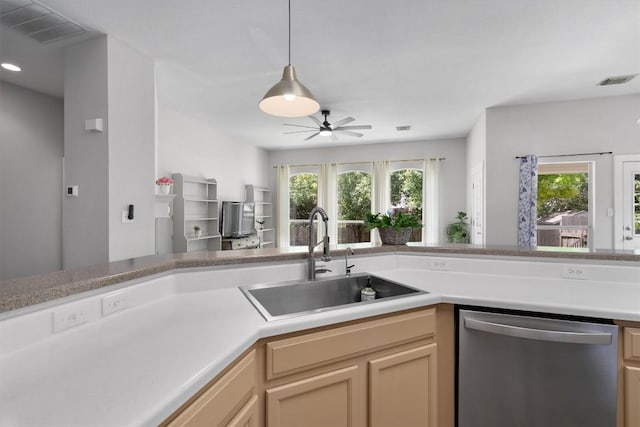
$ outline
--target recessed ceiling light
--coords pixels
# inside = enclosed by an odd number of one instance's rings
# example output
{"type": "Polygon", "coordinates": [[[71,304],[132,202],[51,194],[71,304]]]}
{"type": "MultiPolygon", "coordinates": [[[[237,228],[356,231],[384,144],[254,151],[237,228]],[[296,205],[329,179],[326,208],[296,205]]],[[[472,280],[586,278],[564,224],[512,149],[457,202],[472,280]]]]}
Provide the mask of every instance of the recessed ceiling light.
{"type": "Polygon", "coordinates": [[[7,70],[17,72],[21,71],[21,68],[18,66],[14,64],[10,63],[3,63],[1,64],[0,64],[2,67],[3,68],[7,70]]]}

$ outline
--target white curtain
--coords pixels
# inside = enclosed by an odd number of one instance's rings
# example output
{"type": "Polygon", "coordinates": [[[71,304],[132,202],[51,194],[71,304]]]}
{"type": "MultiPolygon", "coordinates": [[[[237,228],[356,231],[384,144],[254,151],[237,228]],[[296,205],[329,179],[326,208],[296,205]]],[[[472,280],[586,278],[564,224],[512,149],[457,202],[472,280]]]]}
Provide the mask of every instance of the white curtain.
{"type": "Polygon", "coordinates": [[[440,241],[439,198],[439,183],[440,159],[424,159],[423,188],[423,216],[424,226],[422,232],[422,242],[429,244],[435,244],[440,241]]]}
{"type": "MultiPolygon", "coordinates": [[[[372,185],[373,190],[372,199],[372,212],[385,214],[390,207],[390,162],[386,160],[382,160],[373,162],[372,185]]],[[[377,230],[374,230],[371,236],[372,243],[381,243],[377,230]]]]}
{"type": "Polygon", "coordinates": [[[288,248],[290,245],[289,210],[289,166],[287,165],[277,166],[277,213],[278,217],[277,228],[277,245],[281,248],[288,248]]]}
{"type": "Polygon", "coordinates": [[[538,159],[536,155],[528,155],[520,158],[519,188],[518,211],[518,246],[523,247],[533,247],[537,246],[536,224],[537,218],[538,169],[538,159]]]}
{"type": "Polygon", "coordinates": [[[328,227],[329,229],[329,235],[333,241],[332,243],[337,243],[338,232],[337,223],[337,164],[321,164],[318,179],[318,205],[324,209],[329,219],[328,227]]]}

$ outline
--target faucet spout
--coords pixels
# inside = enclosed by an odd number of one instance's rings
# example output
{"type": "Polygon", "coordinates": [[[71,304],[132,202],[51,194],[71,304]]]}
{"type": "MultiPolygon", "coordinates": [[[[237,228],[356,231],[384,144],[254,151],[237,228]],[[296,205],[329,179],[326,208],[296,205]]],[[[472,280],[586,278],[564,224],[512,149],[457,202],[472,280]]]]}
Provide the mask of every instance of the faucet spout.
{"type": "Polygon", "coordinates": [[[318,245],[323,244],[323,254],[321,259],[326,262],[331,260],[329,245],[328,224],[328,217],[323,208],[317,206],[310,212],[309,223],[308,246],[308,280],[316,280],[316,272],[324,272],[323,269],[316,269],[315,262],[313,255],[314,250],[318,245]],[[313,230],[313,222],[316,215],[319,215],[324,223],[324,236],[322,240],[315,242],[313,230]]]}
{"type": "Polygon", "coordinates": [[[349,255],[354,255],[354,252],[351,247],[347,247],[345,251],[345,275],[348,277],[352,276],[351,275],[351,269],[356,266],[354,264],[350,265],[349,264],[349,255]]]}

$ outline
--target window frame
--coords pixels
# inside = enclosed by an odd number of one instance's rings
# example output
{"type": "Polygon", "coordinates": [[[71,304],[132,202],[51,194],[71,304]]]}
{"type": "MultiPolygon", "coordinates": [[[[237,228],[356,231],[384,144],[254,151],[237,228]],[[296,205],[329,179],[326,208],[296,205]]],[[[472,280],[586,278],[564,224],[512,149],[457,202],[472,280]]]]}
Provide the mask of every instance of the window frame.
{"type": "MultiPolygon", "coordinates": [[[[364,218],[361,220],[344,220],[340,219],[338,211],[339,209],[339,191],[338,184],[340,175],[348,173],[357,172],[368,174],[370,178],[370,202],[369,211],[373,211],[374,178],[373,180],[373,167],[372,163],[344,163],[342,164],[338,163],[336,169],[336,187],[334,193],[336,208],[336,230],[339,230],[341,224],[364,224],[364,218]]],[[[372,230],[369,233],[369,242],[339,242],[339,235],[336,236],[336,244],[347,244],[368,243],[372,242],[372,230]]]]}
{"type": "MultiPolygon", "coordinates": [[[[539,225],[536,220],[536,233],[540,230],[587,230],[587,245],[581,248],[592,250],[594,249],[595,217],[595,162],[591,160],[583,161],[575,160],[577,161],[557,161],[559,162],[547,161],[538,163],[538,176],[542,175],[557,174],[570,174],[585,173],[575,169],[575,165],[582,164],[586,164],[587,168],[587,195],[588,199],[587,208],[588,209],[587,216],[588,224],[585,226],[539,225]],[[545,165],[554,165],[548,167],[556,169],[540,174],[540,167],[545,165]]],[[[547,248],[563,248],[563,246],[554,246],[538,245],[538,247],[547,248]]]]}

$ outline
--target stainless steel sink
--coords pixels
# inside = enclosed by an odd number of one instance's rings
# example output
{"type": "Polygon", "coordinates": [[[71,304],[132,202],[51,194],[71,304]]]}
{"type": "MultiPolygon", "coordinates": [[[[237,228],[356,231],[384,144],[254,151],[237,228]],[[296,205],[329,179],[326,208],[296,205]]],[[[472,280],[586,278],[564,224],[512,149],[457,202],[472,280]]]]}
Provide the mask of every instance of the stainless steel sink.
{"type": "Polygon", "coordinates": [[[290,282],[245,286],[239,288],[267,321],[341,308],[351,305],[369,304],[387,300],[422,294],[427,292],[393,282],[373,275],[363,273],[346,277],[342,277],[322,279],[316,281],[290,282]],[[370,277],[371,285],[376,292],[376,299],[372,301],[360,301],[360,292],[367,284],[370,277]]]}

